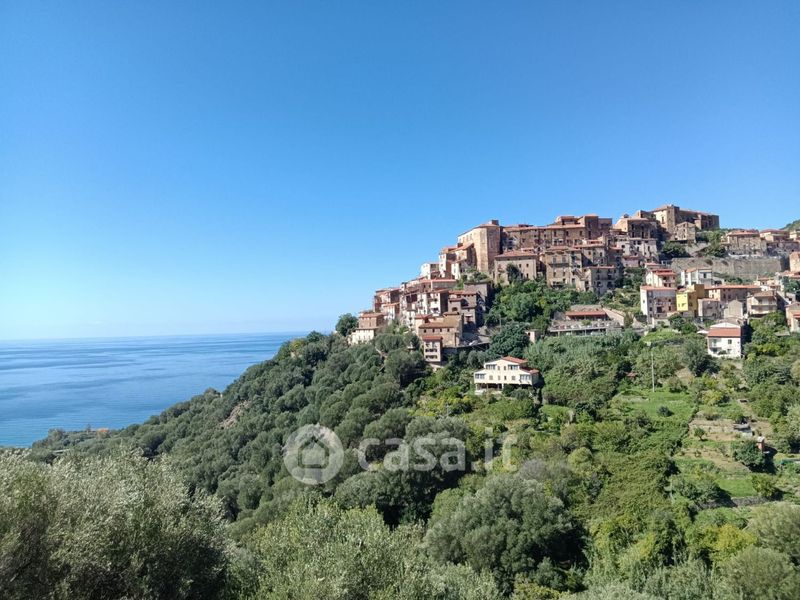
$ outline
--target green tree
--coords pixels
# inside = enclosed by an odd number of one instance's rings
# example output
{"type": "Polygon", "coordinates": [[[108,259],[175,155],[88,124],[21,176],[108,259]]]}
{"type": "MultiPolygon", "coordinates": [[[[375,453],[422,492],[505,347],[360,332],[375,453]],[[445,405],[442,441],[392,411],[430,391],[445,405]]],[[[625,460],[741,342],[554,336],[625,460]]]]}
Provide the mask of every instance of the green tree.
{"type": "Polygon", "coordinates": [[[220,502],[198,491],[192,495],[172,467],[161,461],[149,461],[131,454],[118,454],[112,457],[77,460],[62,459],[51,465],[30,462],[22,454],[0,453],[0,597],[10,600],[36,598],[101,600],[131,598],[222,598],[230,569],[230,550],[222,520],[220,502]]]}
{"type": "Polygon", "coordinates": [[[621,583],[607,583],[591,587],[586,591],[576,594],[565,596],[563,600],[658,600],[658,597],[645,593],[639,592],[621,583]]]}
{"type": "Polygon", "coordinates": [[[766,464],[764,454],[757,446],[755,440],[743,440],[738,442],[734,442],[732,446],[732,451],[734,459],[740,462],[752,470],[760,470],[764,468],[766,464]]]}
{"type": "Polygon", "coordinates": [[[409,352],[402,349],[390,351],[387,357],[385,363],[386,372],[400,385],[405,387],[425,374],[426,368],[426,364],[422,356],[419,352],[409,352]]]}
{"type": "Polygon", "coordinates": [[[517,266],[513,264],[509,264],[506,269],[506,275],[509,283],[513,284],[524,280],[524,276],[520,270],[517,266]]]}
{"type": "Polygon", "coordinates": [[[499,332],[493,335],[491,341],[488,352],[491,356],[498,357],[507,356],[522,357],[525,349],[529,343],[529,337],[527,333],[527,327],[521,323],[508,323],[503,326],[499,332]]]}
{"type": "Polygon", "coordinates": [[[796,600],[800,595],[800,575],[787,555],[773,549],[751,546],[737,553],[722,565],[723,586],[727,593],[722,597],[739,598],[762,598],[766,600],[796,600]]]}
{"type": "Polygon", "coordinates": [[[494,599],[498,596],[491,578],[486,575],[478,575],[467,567],[450,565],[438,566],[425,559],[418,549],[422,531],[414,525],[389,529],[374,508],[343,510],[330,501],[298,502],[280,519],[259,530],[252,536],[250,545],[257,558],[258,586],[253,596],[254,600],[317,600],[418,599],[467,600],[494,599]]]}
{"type": "Polygon", "coordinates": [[[691,500],[698,503],[704,504],[713,502],[719,499],[721,495],[721,491],[717,484],[714,476],[706,471],[695,469],[693,472],[682,473],[674,478],[672,483],[674,491],[691,500]]]}
{"type": "Polygon", "coordinates": [[[674,241],[669,241],[664,243],[661,253],[665,258],[669,259],[689,257],[689,255],[685,247],[682,243],[674,241]]]}
{"type": "Polygon", "coordinates": [[[773,499],[777,497],[779,493],[774,477],[767,474],[759,473],[751,475],[751,482],[754,489],[759,496],[768,499],[773,499]]]}
{"type": "Polygon", "coordinates": [[[432,557],[443,563],[451,562],[470,565],[475,571],[490,570],[502,590],[511,591],[516,575],[524,575],[538,584],[555,587],[554,576],[536,578],[552,570],[552,565],[578,560],[580,553],[580,536],[576,526],[562,502],[548,493],[540,482],[517,475],[507,475],[490,478],[485,486],[472,495],[463,498],[452,513],[438,521],[427,533],[426,542],[432,557]]]}
{"type": "Polygon", "coordinates": [[[759,540],[759,544],[787,554],[793,560],[796,565],[800,565],[800,525],[800,506],[783,502],[766,505],[757,509],[747,528],[759,540]]]}
{"type": "Polygon", "coordinates": [[[358,326],[358,321],[357,317],[350,313],[347,313],[340,316],[335,326],[336,332],[347,338],[358,326]]]}
{"type": "Polygon", "coordinates": [[[693,375],[700,376],[708,372],[712,372],[716,371],[718,365],[714,358],[708,354],[706,344],[702,339],[693,336],[687,338],[682,345],[681,352],[683,360],[687,367],[693,375]]]}

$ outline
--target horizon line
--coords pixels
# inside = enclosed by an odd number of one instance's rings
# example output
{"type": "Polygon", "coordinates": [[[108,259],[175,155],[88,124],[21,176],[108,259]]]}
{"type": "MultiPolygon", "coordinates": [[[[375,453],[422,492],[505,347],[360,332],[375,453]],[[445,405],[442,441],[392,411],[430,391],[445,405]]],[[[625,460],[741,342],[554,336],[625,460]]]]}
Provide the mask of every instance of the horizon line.
{"type": "Polygon", "coordinates": [[[307,335],[315,331],[324,334],[329,334],[333,332],[333,329],[327,330],[310,329],[306,330],[293,330],[246,332],[189,333],[164,334],[126,335],[117,335],[54,337],[6,338],[0,337],[0,344],[18,342],[58,342],[100,340],[143,339],[164,338],[191,337],[236,336],[285,335],[307,335]]]}

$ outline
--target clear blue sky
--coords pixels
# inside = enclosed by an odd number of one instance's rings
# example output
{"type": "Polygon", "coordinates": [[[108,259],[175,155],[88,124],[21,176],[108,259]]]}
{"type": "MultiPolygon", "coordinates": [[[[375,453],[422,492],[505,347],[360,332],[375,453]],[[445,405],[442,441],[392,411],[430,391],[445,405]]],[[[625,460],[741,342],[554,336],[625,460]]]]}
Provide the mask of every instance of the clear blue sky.
{"type": "Polygon", "coordinates": [[[338,314],[366,307],[375,288],[413,277],[419,265],[470,226],[494,217],[506,222],[548,223],[555,215],[594,212],[614,217],[667,202],[721,213],[723,226],[781,226],[800,215],[800,1],[549,2],[390,1],[180,2],[19,2],[0,1],[0,338],[300,330],[331,327],[338,314]]]}

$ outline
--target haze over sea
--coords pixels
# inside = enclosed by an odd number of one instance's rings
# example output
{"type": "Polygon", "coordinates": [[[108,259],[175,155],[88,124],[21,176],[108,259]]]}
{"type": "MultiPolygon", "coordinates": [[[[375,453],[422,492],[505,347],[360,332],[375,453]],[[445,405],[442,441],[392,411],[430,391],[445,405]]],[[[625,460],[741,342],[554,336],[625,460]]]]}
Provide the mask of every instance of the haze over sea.
{"type": "Polygon", "coordinates": [[[185,401],[211,387],[221,391],[251,365],[272,358],[283,342],[304,334],[248,334],[23,341],[0,341],[0,446],[26,446],[45,437],[50,429],[80,430],[88,427],[114,429],[141,422],[178,402],[185,401]]]}

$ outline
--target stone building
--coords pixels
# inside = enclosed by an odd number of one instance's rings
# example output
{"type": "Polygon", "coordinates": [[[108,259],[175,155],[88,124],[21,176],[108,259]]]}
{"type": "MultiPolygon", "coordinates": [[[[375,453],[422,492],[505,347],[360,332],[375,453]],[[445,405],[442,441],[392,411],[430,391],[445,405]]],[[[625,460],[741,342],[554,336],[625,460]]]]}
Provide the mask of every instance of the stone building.
{"type": "Polygon", "coordinates": [[[719,229],[719,215],[688,209],[682,209],[676,205],[668,204],[643,213],[645,215],[649,213],[659,222],[662,228],[672,236],[676,234],[678,225],[682,223],[691,223],[695,226],[696,230],[702,230],[719,229]]]}
{"type": "Polygon", "coordinates": [[[743,256],[762,256],[766,254],[767,244],[761,237],[758,230],[753,229],[751,230],[737,230],[726,233],[725,244],[729,254],[743,256]]]}
{"type": "Polygon", "coordinates": [[[468,231],[460,235],[457,239],[459,246],[466,246],[471,245],[474,247],[475,259],[475,267],[478,271],[486,274],[491,273],[494,259],[501,251],[501,237],[502,229],[497,220],[492,220],[468,231]]]}
{"type": "Polygon", "coordinates": [[[789,257],[789,271],[796,273],[800,273],[800,252],[792,252],[789,257]]]}
{"type": "Polygon", "coordinates": [[[508,278],[509,268],[514,269],[522,279],[535,279],[540,273],[539,264],[538,252],[532,249],[523,249],[504,253],[495,257],[492,280],[496,283],[508,283],[510,279],[508,278]]]}

